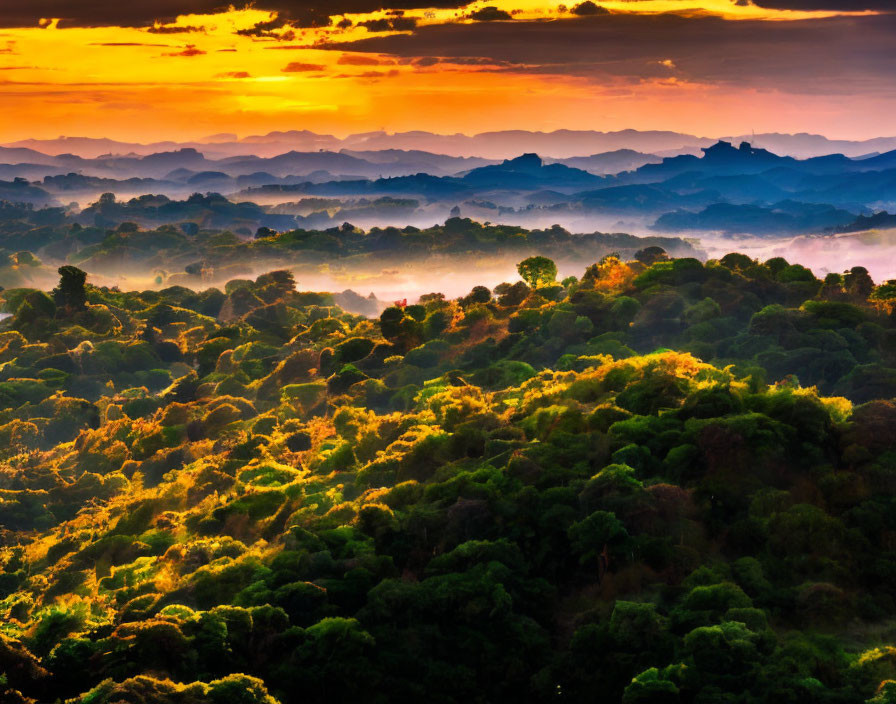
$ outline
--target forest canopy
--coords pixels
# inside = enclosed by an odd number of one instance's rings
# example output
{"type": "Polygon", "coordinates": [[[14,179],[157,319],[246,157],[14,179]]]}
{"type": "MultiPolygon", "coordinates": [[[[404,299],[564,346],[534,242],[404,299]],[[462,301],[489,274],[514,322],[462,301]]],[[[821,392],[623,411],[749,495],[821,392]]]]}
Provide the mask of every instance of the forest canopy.
{"type": "Polygon", "coordinates": [[[875,283],[861,266],[819,280],[809,269],[778,257],[762,262],[737,253],[704,263],[651,245],[630,254],[609,254],[559,283],[550,257],[520,261],[521,280],[478,286],[455,300],[434,292],[367,316],[345,312],[330,293],[306,291],[285,268],[200,291],[180,286],[132,292],[97,285],[75,264],[63,266],[52,291],[18,285],[0,292],[7,319],[0,323],[0,692],[3,702],[132,703],[398,701],[493,701],[752,702],[889,702],[896,698],[896,588],[893,581],[896,515],[896,282],[875,283]]]}

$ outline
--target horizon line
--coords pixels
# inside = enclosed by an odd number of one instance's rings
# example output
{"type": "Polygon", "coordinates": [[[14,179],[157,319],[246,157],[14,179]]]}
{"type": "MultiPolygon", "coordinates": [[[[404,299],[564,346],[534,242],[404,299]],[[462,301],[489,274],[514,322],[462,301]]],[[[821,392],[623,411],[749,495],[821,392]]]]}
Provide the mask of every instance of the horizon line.
{"type": "Polygon", "coordinates": [[[561,128],[550,130],[511,128],[473,133],[459,132],[438,132],[420,129],[390,131],[384,129],[342,133],[320,132],[304,128],[276,129],[263,133],[256,132],[242,134],[224,132],[189,138],[159,137],[146,141],[141,141],[105,136],[93,136],[89,134],[63,134],[53,137],[34,137],[12,138],[0,137],[0,146],[7,147],[25,142],[48,142],[73,140],[105,141],[147,147],[163,143],[184,144],[194,143],[207,145],[241,143],[248,139],[270,137],[277,134],[301,133],[343,141],[368,135],[373,136],[395,137],[419,134],[443,138],[458,138],[473,139],[486,135],[511,133],[516,132],[535,135],[553,135],[564,132],[600,135],[616,135],[628,132],[643,134],[657,133],[674,135],[697,140],[715,140],[719,141],[749,137],[748,142],[757,137],[779,136],[820,138],[833,142],[863,143],[877,140],[896,139],[896,135],[880,134],[862,138],[836,137],[820,132],[786,132],[773,131],[732,133],[713,136],[701,135],[670,129],[647,129],[627,128],[615,130],[561,128]],[[213,140],[214,137],[232,137],[233,138],[213,140]]]}

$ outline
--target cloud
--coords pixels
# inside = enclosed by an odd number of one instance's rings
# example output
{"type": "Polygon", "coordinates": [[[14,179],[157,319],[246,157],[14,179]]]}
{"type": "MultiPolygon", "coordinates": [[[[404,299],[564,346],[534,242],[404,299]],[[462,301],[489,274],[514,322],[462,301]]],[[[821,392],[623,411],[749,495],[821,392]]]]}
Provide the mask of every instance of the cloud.
{"type": "Polygon", "coordinates": [[[571,9],[572,13],[579,16],[590,16],[602,14],[609,14],[609,11],[605,8],[596,4],[590,0],[584,0],[586,1],[576,5],[571,9]]]}
{"type": "Polygon", "coordinates": [[[346,54],[342,56],[337,60],[337,64],[341,65],[364,66],[378,66],[382,64],[381,60],[373,56],[357,55],[346,54]]]}
{"type": "Polygon", "coordinates": [[[69,0],[28,0],[28,2],[16,2],[2,3],[0,10],[0,27],[37,27],[41,18],[60,18],[60,27],[73,26],[118,26],[147,27],[173,22],[180,14],[207,13],[226,8],[226,4],[218,0],[159,0],[150,3],[124,2],[117,0],[96,0],[89,2],[73,2],[69,0]]]}
{"type": "Polygon", "coordinates": [[[391,78],[399,76],[401,74],[396,68],[389,71],[368,71],[355,74],[340,74],[333,77],[335,78],[351,78],[370,79],[391,78]]]}
{"type": "MultiPolygon", "coordinates": [[[[274,37],[289,40],[294,39],[294,34],[289,30],[277,34],[277,30],[282,30],[288,26],[289,22],[285,16],[276,16],[270,20],[256,23],[252,28],[237,30],[236,34],[243,36],[260,37],[274,37]]],[[[321,18],[322,25],[329,24],[329,18],[321,18]]]]}
{"type": "Polygon", "coordinates": [[[860,11],[865,10],[888,11],[894,10],[893,0],[753,0],[753,4],[764,8],[811,11],[815,10],[828,11],[860,11]]]}
{"type": "Polygon", "coordinates": [[[154,34],[175,34],[201,32],[205,31],[205,27],[189,26],[179,26],[155,25],[148,28],[147,31],[154,34]]]}
{"type": "MultiPolygon", "coordinates": [[[[37,27],[43,18],[59,18],[59,28],[112,26],[135,27],[163,27],[174,22],[178,16],[193,14],[212,14],[226,11],[232,5],[239,9],[247,6],[278,13],[277,23],[287,22],[294,27],[329,27],[332,17],[342,17],[337,27],[346,28],[345,14],[374,12],[383,9],[384,5],[400,10],[422,10],[428,8],[464,8],[470,0],[394,0],[390,2],[379,0],[334,0],[324,3],[319,0],[238,0],[232,3],[227,0],[153,0],[149,2],[128,2],[121,0],[8,0],[0,3],[0,27],[37,27]]],[[[885,11],[894,9],[893,0],[753,0],[753,4],[766,8],[808,10],[851,11],[865,9],[885,11]]],[[[490,6],[473,12],[473,20],[510,20],[506,10],[490,6]]],[[[401,31],[411,30],[410,21],[399,18],[391,24],[401,31]]],[[[591,0],[585,0],[575,6],[587,12],[591,5],[603,9],[591,0]]],[[[257,28],[258,33],[274,31],[276,27],[271,29],[257,28]]],[[[734,0],[740,5],[746,0],[734,0]]]]}
{"type": "Polygon", "coordinates": [[[140,46],[145,47],[169,47],[172,45],[166,44],[135,42],[95,42],[90,44],[90,46],[115,47],[136,47],[140,46]]]}
{"type": "MultiPolygon", "coordinates": [[[[384,6],[380,0],[336,0],[326,3],[315,0],[239,0],[231,3],[226,0],[154,0],[150,2],[130,2],[119,0],[93,0],[86,2],[67,0],[35,0],[17,1],[0,2],[0,27],[36,27],[42,18],[60,18],[60,27],[88,27],[111,26],[146,27],[173,23],[179,15],[196,14],[210,14],[227,10],[231,4],[239,8],[252,4],[257,9],[276,12],[295,26],[304,27],[327,26],[331,17],[348,13],[362,13],[380,10],[384,6]]],[[[404,10],[421,7],[458,8],[468,4],[463,0],[397,0],[387,5],[404,10]]]]}
{"type": "MultiPolygon", "coordinates": [[[[150,27],[174,23],[179,15],[198,14],[210,14],[226,11],[231,4],[238,8],[250,5],[260,10],[277,12],[281,20],[297,27],[316,27],[329,25],[331,17],[354,13],[365,13],[381,10],[385,4],[380,0],[334,0],[324,3],[319,0],[241,0],[231,3],[227,0],[153,0],[149,2],[128,2],[121,0],[8,0],[0,3],[0,27],[37,27],[42,18],[60,18],[59,27],[96,27],[105,26],[150,27]]],[[[894,9],[892,0],[753,0],[754,4],[767,8],[788,9],[849,11],[867,9],[886,11],[894,9]]],[[[469,0],[393,0],[385,5],[400,10],[435,8],[461,8],[469,4],[469,0]]],[[[477,11],[484,18],[507,19],[505,11],[499,9],[492,13],[485,8],[477,11]]],[[[586,0],[580,5],[588,5],[591,0],[586,0]]]]}
{"type": "Polygon", "coordinates": [[[476,60],[501,66],[502,71],[563,75],[601,81],[626,80],[632,82],[669,78],[669,61],[676,67],[679,82],[732,85],[763,91],[780,90],[803,94],[896,94],[896,52],[892,49],[896,35],[896,15],[841,17],[783,22],[752,20],[728,21],[718,17],[613,13],[607,15],[571,18],[561,22],[529,21],[422,26],[412,35],[395,35],[334,44],[329,48],[390,55],[400,58],[440,57],[444,61],[476,60]]]}
{"type": "Polygon", "coordinates": [[[480,22],[512,20],[512,17],[509,13],[494,6],[487,6],[471,13],[470,18],[480,22]]]}
{"type": "Polygon", "coordinates": [[[290,73],[309,72],[318,72],[326,70],[326,65],[319,64],[296,62],[291,62],[281,70],[284,72],[290,73]]]}
{"type": "Polygon", "coordinates": [[[486,57],[464,57],[450,58],[431,56],[425,56],[413,58],[405,58],[398,61],[404,65],[410,64],[417,68],[427,68],[438,65],[443,68],[439,70],[461,70],[470,67],[480,67],[492,69],[509,68],[522,68],[522,65],[514,64],[507,62],[499,62],[486,57]]]}
{"type": "Polygon", "coordinates": [[[195,45],[189,44],[181,51],[177,52],[173,52],[164,54],[164,56],[177,56],[190,57],[202,55],[206,54],[207,52],[203,50],[197,48],[195,45]]]}
{"type": "Polygon", "coordinates": [[[237,79],[244,79],[251,78],[251,74],[246,71],[230,71],[232,72],[227,72],[216,74],[214,78],[237,79]]]}
{"type": "Polygon", "coordinates": [[[402,31],[411,31],[415,29],[417,25],[417,19],[412,17],[395,16],[395,17],[384,18],[366,21],[359,23],[359,26],[365,27],[368,31],[373,32],[402,31]]]}
{"type": "Polygon", "coordinates": [[[387,72],[383,71],[370,71],[361,73],[356,75],[355,77],[362,78],[371,78],[394,77],[399,75],[399,70],[393,69],[387,72]]]}

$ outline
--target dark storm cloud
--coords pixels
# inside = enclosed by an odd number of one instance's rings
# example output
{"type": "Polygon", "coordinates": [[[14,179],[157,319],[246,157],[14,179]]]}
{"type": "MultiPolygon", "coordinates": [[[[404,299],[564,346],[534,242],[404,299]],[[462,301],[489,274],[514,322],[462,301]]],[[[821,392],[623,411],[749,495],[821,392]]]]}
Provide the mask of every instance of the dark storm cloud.
{"type": "Polygon", "coordinates": [[[365,27],[372,32],[399,31],[411,31],[417,27],[417,18],[397,16],[394,17],[371,20],[360,23],[360,25],[365,27]]]}
{"type": "MultiPolygon", "coordinates": [[[[60,27],[83,26],[124,26],[139,27],[152,25],[156,22],[172,22],[179,14],[208,13],[226,10],[232,4],[238,8],[250,4],[243,1],[230,2],[219,0],[154,0],[150,2],[130,2],[119,0],[1,0],[0,5],[0,27],[35,27],[42,18],[60,18],[60,27]]],[[[306,26],[327,25],[330,16],[346,12],[367,12],[386,8],[409,9],[420,7],[434,7],[449,8],[460,7],[467,3],[448,0],[396,0],[392,2],[381,2],[377,0],[337,0],[333,2],[322,2],[318,0],[259,0],[253,4],[258,9],[277,11],[297,24],[306,26]]]]}
{"type": "Polygon", "coordinates": [[[155,2],[123,2],[119,0],[88,0],[80,3],[70,0],[28,0],[24,2],[0,2],[0,27],[23,27],[36,26],[42,18],[60,18],[60,26],[148,26],[157,21],[172,21],[180,14],[195,12],[207,12],[226,8],[229,3],[218,0],[159,0],[155,2]]]}
{"type": "MultiPolygon", "coordinates": [[[[60,26],[126,26],[137,27],[150,26],[157,22],[172,22],[179,14],[210,13],[226,10],[232,4],[238,8],[252,4],[259,9],[275,11],[299,26],[317,26],[329,24],[329,16],[345,13],[358,13],[390,8],[399,10],[418,9],[425,7],[456,8],[465,6],[470,0],[396,0],[388,2],[381,0],[334,0],[328,3],[317,0],[258,0],[253,3],[241,0],[231,3],[226,0],[153,0],[149,2],[125,2],[118,0],[4,0],[0,2],[0,27],[35,27],[42,18],[60,18],[60,26]]],[[[894,10],[894,0],[753,0],[755,4],[768,8],[813,10],[894,10]]],[[[590,11],[592,3],[601,11],[600,4],[587,1],[569,4],[590,11]]]]}
{"type": "Polygon", "coordinates": [[[896,87],[896,52],[892,51],[896,34],[896,15],[828,18],[787,22],[729,21],[709,16],[611,14],[560,21],[497,23],[422,27],[412,35],[379,37],[331,46],[335,48],[390,54],[407,59],[430,57],[453,60],[487,60],[497,65],[511,65],[507,70],[589,77],[602,81],[616,77],[629,79],[666,78],[698,82],[734,84],[761,89],[780,89],[812,93],[848,93],[860,90],[892,93],[896,87]]]}

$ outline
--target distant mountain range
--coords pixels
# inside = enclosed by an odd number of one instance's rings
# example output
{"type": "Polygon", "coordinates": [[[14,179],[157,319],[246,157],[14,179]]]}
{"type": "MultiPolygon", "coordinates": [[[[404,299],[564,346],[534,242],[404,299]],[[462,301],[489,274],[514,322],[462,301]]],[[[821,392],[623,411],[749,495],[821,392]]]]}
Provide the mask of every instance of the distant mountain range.
{"type": "Polygon", "coordinates": [[[790,201],[783,201],[767,207],[750,204],[715,203],[696,213],[680,210],[662,215],[653,227],[658,231],[681,231],[696,230],[747,233],[763,236],[803,233],[838,228],[844,223],[853,222],[853,213],[832,206],[790,201]]]}
{"type": "Polygon", "coordinates": [[[197,173],[216,172],[235,177],[263,171],[279,178],[294,174],[306,175],[319,171],[332,175],[350,175],[357,177],[373,178],[424,172],[436,175],[449,175],[492,163],[488,159],[456,157],[425,152],[391,150],[380,152],[287,151],[274,156],[240,155],[214,159],[190,146],[141,155],[136,153],[87,157],[68,154],[48,155],[30,148],[18,147],[0,147],[0,176],[20,176],[26,174],[55,175],[73,173],[96,177],[115,178],[143,177],[166,178],[175,171],[197,173]]]}
{"type": "Polygon", "coordinates": [[[305,183],[292,185],[272,184],[249,190],[244,194],[249,197],[254,194],[299,193],[330,196],[349,195],[413,195],[436,199],[470,197],[497,192],[531,192],[549,188],[559,192],[571,193],[585,188],[598,186],[605,182],[605,178],[585,171],[558,163],[546,164],[537,154],[525,154],[501,163],[477,168],[453,177],[438,177],[423,173],[397,177],[356,181],[348,180],[319,183],[305,183]]]}
{"type": "MultiPolygon", "coordinates": [[[[630,150],[663,156],[695,152],[716,142],[716,138],[701,137],[669,131],[624,130],[612,132],[581,130],[560,130],[549,132],[514,130],[488,132],[470,136],[461,134],[444,135],[421,131],[390,133],[382,131],[355,134],[342,138],[300,129],[239,138],[235,135],[216,135],[203,140],[180,142],[166,141],[146,144],[80,137],[63,137],[47,140],[29,139],[2,145],[9,148],[28,149],[47,155],[75,155],[89,160],[108,155],[140,156],[189,148],[197,150],[212,159],[240,156],[273,157],[287,152],[342,151],[349,153],[391,150],[426,152],[455,157],[473,157],[498,160],[529,152],[536,152],[550,159],[577,157],[621,150],[630,150]]],[[[746,141],[779,154],[802,158],[838,153],[851,157],[870,155],[896,149],[896,137],[883,137],[860,141],[832,140],[820,135],[764,133],[755,135],[721,136],[723,140],[736,143],[746,141]]],[[[20,157],[14,163],[31,161],[20,157]]]]}
{"type": "Polygon", "coordinates": [[[363,224],[427,224],[458,212],[487,221],[531,225],[546,222],[635,222],[640,231],[733,233],[766,236],[835,230],[868,221],[877,213],[896,210],[896,150],[858,158],[835,154],[800,159],[751,145],[721,141],[701,149],[701,155],[683,154],[662,158],[642,152],[622,150],[565,159],[545,159],[532,152],[498,162],[485,158],[449,156],[423,151],[292,151],[272,156],[242,155],[213,159],[192,147],[150,154],[88,158],[70,155],[47,156],[24,147],[0,147],[0,157],[26,158],[27,162],[0,167],[0,200],[39,207],[94,203],[102,193],[114,193],[119,204],[84,210],[80,221],[109,227],[126,220],[157,223],[195,221],[199,207],[191,194],[221,194],[202,206],[204,221],[223,227],[288,229],[292,227],[339,225],[350,217],[363,224]],[[142,197],[133,205],[124,205],[123,199],[142,197]],[[228,203],[244,206],[233,210],[228,203]]]}
{"type": "Polygon", "coordinates": [[[461,190],[515,189],[525,191],[548,187],[581,189],[601,184],[599,176],[660,161],[659,157],[626,150],[556,161],[548,165],[532,154],[535,161],[526,166],[524,158],[497,163],[481,158],[453,157],[417,151],[388,150],[377,152],[289,152],[272,157],[237,156],[213,160],[191,147],[139,156],[83,158],[71,155],[48,156],[29,149],[0,147],[0,180],[26,179],[47,193],[30,192],[30,202],[46,202],[45,196],[56,196],[60,203],[91,200],[104,191],[125,197],[150,193],[179,197],[198,192],[235,193],[249,188],[267,186],[271,190],[364,194],[380,191],[383,184],[388,193],[410,191],[439,197],[461,190]],[[319,188],[307,189],[307,184],[332,184],[319,188]],[[567,167],[566,162],[581,164],[584,168],[567,167]],[[24,162],[2,164],[13,159],[24,159],[24,162]],[[452,184],[452,178],[460,178],[462,183],[452,184]]]}

